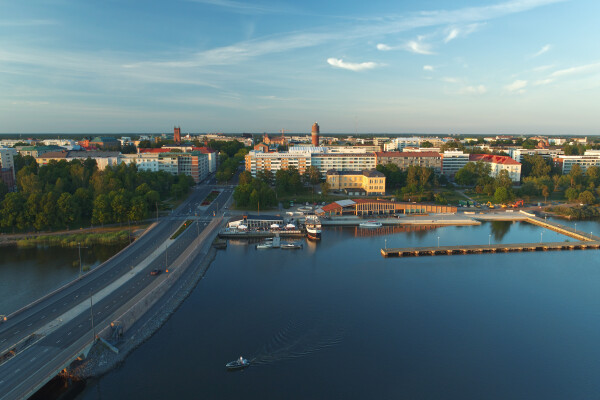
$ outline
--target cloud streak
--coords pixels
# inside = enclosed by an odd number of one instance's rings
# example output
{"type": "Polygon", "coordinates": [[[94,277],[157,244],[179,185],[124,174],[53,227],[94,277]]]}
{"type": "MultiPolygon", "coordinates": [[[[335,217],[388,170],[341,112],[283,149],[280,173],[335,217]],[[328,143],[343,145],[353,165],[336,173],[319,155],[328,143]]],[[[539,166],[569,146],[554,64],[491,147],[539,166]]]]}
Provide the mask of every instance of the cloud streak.
{"type": "Polygon", "coordinates": [[[530,57],[534,58],[537,57],[549,51],[552,47],[550,44],[546,44],[537,52],[530,57]]]}
{"type": "Polygon", "coordinates": [[[486,93],[487,93],[487,88],[483,85],[479,85],[475,86],[467,86],[459,90],[459,94],[476,95],[482,95],[486,93]]]}
{"type": "Polygon", "coordinates": [[[529,81],[523,80],[516,80],[510,84],[505,86],[505,90],[509,92],[524,93],[524,89],[527,85],[529,81]]]}
{"type": "Polygon", "coordinates": [[[215,6],[228,9],[235,12],[243,14],[259,14],[282,13],[287,13],[294,12],[293,9],[280,7],[281,6],[267,5],[253,4],[231,0],[189,0],[187,1],[213,6],[215,6]]]}
{"type": "Polygon", "coordinates": [[[342,59],[332,58],[328,58],[327,61],[328,64],[336,68],[344,69],[354,71],[362,71],[372,69],[378,66],[378,64],[374,62],[366,62],[358,63],[346,62],[342,59]]]}
{"type": "Polygon", "coordinates": [[[427,44],[423,43],[419,41],[410,41],[406,43],[405,48],[407,50],[414,53],[424,55],[430,55],[435,54],[430,50],[430,46],[427,44]]]}

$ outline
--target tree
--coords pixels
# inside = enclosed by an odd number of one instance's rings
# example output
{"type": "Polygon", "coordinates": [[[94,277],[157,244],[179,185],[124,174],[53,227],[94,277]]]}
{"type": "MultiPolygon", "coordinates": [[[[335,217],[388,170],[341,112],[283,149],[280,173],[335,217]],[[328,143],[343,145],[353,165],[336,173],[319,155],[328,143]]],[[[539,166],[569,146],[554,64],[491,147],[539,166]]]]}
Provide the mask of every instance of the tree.
{"type": "Polygon", "coordinates": [[[129,208],[129,202],[127,198],[124,189],[118,192],[120,193],[115,194],[111,202],[112,215],[112,219],[120,223],[127,221],[128,214],[129,208]]]}
{"type": "Polygon", "coordinates": [[[494,201],[497,203],[504,203],[508,202],[511,198],[511,196],[509,190],[505,187],[498,187],[495,192],[494,195],[494,201]]]}
{"type": "Polygon", "coordinates": [[[596,200],[594,196],[590,191],[586,190],[579,194],[578,199],[579,202],[585,204],[591,204],[595,203],[596,200]]]}
{"type": "Polygon", "coordinates": [[[320,186],[322,195],[324,195],[324,196],[328,195],[331,188],[329,183],[327,182],[322,182],[320,186]]]}
{"type": "Polygon", "coordinates": [[[0,226],[3,228],[12,229],[14,232],[15,228],[17,229],[22,229],[21,224],[22,226],[23,203],[24,203],[22,195],[19,193],[8,193],[2,203],[0,226]]]}
{"type": "Polygon", "coordinates": [[[263,169],[265,170],[258,171],[257,174],[257,179],[258,179],[268,185],[271,185],[274,179],[274,176],[271,170],[263,169]]]}
{"type": "Polygon", "coordinates": [[[570,187],[565,190],[565,199],[566,197],[569,201],[573,201],[578,198],[579,194],[579,191],[576,189],[572,187],[570,187]]]}
{"type": "Polygon", "coordinates": [[[92,216],[92,223],[100,223],[102,226],[106,223],[110,222],[111,215],[111,211],[110,200],[107,194],[99,194],[94,201],[92,216]]]}
{"type": "Polygon", "coordinates": [[[542,186],[542,196],[544,196],[545,202],[547,202],[547,198],[549,195],[549,189],[547,185],[543,185],[545,186],[542,186]]]}
{"type": "Polygon", "coordinates": [[[243,171],[239,176],[239,185],[243,185],[251,183],[251,182],[253,178],[250,172],[248,171],[243,171]]]}
{"type": "Polygon", "coordinates": [[[321,180],[322,178],[319,169],[315,166],[310,165],[306,170],[304,174],[306,181],[313,185],[314,185],[318,184],[321,180]]]}
{"type": "Polygon", "coordinates": [[[60,194],[57,203],[59,212],[58,219],[62,226],[64,224],[68,228],[70,223],[71,223],[75,220],[73,200],[71,194],[67,192],[60,194]]]}
{"type": "Polygon", "coordinates": [[[429,141],[423,141],[420,145],[420,147],[425,148],[432,148],[433,146],[433,144],[429,141]]]}

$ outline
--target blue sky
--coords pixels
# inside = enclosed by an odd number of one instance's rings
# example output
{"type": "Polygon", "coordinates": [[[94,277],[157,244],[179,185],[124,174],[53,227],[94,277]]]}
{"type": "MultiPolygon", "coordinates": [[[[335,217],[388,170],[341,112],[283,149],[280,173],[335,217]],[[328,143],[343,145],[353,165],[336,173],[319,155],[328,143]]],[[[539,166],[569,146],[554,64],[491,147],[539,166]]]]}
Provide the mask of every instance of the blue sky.
{"type": "Polygon", "coordinates": [[[395,133],[600,134],[600,30],[598,26],[600,2],[593,0],[543,0],[367,1],[299,1],[172,0],[166,1],[0,0],[0,133],[60,132],[64,133],[168,132],[176,123],[185,132],[275,132],[281,129],[308,133],[313,122],[318,121],[324,133],[395,133]]]}

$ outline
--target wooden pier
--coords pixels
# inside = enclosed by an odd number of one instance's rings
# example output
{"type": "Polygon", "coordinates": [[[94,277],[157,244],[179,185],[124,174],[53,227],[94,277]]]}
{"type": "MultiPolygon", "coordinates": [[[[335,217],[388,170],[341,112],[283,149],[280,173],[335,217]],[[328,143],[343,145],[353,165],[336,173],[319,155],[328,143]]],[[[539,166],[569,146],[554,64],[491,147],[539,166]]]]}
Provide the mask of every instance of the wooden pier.
{"type": "Polygon", "coordinates": [[[529,243],[477,245],[441,246],[402,248],[382,248],[381,253],[383,257],[399,257],[422,256],[475,254],[535,251],[581,250],[590,249],[600,249],[600,237],[596,236],[592,234],[574,230],[573,228],[537,217],[527,213],[522,213],[527,215],[523,221],[551,230],[578,240],[574,242],[551,242],[529,243]]]}
{"type": "Polygon", "coordinates": [[[506,244],[478,245],[446,246],[434,247],[390,248],[382,248],[381,253],[383,257],[411,257],[420,256],[453,255],[479,254],[492,253],[524,252],[543,251],[572,250],[600,249],[600,241],[579,241],[577,242],[554,242],[532,243],[506,244]]]}

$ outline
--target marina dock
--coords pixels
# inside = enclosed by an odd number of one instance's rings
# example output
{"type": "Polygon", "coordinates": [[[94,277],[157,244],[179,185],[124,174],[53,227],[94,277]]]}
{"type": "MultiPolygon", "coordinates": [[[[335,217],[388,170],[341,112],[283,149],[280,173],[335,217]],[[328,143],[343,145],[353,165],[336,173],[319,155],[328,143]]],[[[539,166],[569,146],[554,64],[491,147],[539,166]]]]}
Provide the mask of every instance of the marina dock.
{"type": "Polygon", "coordinates": [[[551,242],[529,243],[476,245],[440,246],[401,248],[382,248],[381,253],[383,257],[400,257],[446,255],[454,255],[477,254],[507,252],[542,251],[575,250],[596,249],[600,249],[600,237],[576,230],[570,227],[540,218],[532,214],[521,211],[521,213],[509,216],[510,220],[518,220],[530,223],[559,233],[577,240],[576,242],[551,242]]]}
{"type": "Polygon", "coordinates": [[[437,247],[433,246],[429,247],[397,248],[382,248],[381,253],[383,257],[400,257],[423,256],[448,255],[457,255],[512,252],[539,251],[574,250],[596,249],[600,249],[600,241],[580,241],[578,242],[554,242],[532,243],[506,244],[478,245],[444,246],[437,247]]]}

